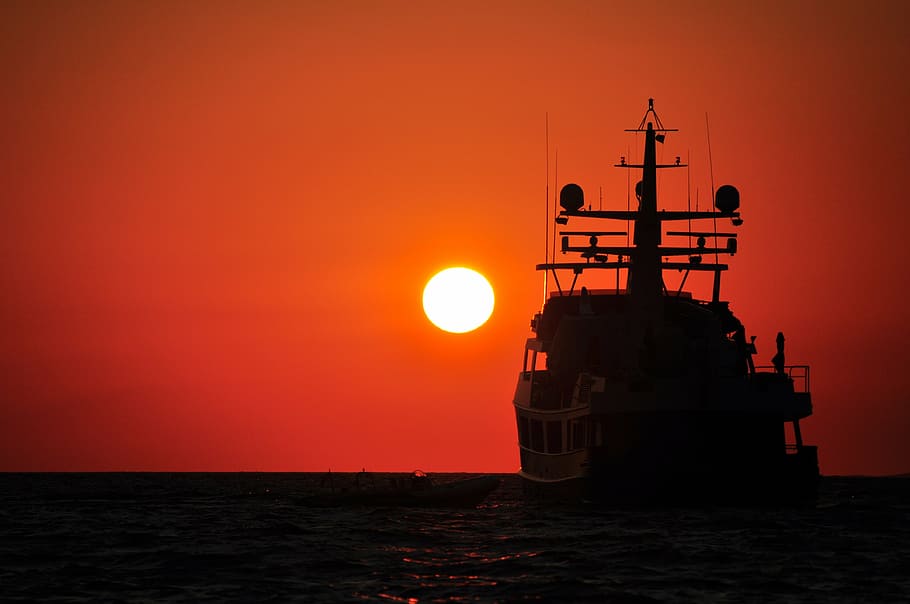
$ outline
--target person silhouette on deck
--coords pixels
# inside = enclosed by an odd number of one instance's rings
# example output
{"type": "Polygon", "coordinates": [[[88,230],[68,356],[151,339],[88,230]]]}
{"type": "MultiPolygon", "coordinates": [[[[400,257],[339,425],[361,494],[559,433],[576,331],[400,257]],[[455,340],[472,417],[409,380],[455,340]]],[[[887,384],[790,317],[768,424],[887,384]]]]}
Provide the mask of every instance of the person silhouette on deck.
{"type": "Polygon", "coordinates": [[[772,363],[777,373],[781,374],[785,374],[785,362],[784,345],[785,339],[782,332],[778,332],[776,339],[777,353],[772,359],[772,363]]]}
{"type": "Polygon", "coordinates": [[[746,341],[745,330],[744,326],[740,324],[736,329],[734,333],[733,340],[736,347],[738,360],[737,364],[740,373],[744,375],[748,372],[748,367],[749,349],[746,341]]]}
{"type": "Polygon", "coordinates": [[[747,358],[749,369],[750,374],[755,374],[755,367],[754,363],[753,356],[757,354],[757,349],[755,344],[756,336],[752,335],[754,336],[750,336],[750,341],[748,345],[748,354],[747,358]]]}

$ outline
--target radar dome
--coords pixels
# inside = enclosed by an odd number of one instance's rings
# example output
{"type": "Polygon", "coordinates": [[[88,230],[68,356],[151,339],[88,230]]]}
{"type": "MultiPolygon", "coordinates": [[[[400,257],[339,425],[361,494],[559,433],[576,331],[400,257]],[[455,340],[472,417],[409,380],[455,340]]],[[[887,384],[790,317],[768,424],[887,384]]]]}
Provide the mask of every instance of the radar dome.
{"type": "Polygon", "coordinates": [[[582,188],[573,182],[564,186],[560,192],[560,205],[567,211],[577,211],[584,206],[584,196],[582,188]]]}
{"type": "Polygon", "coordinates": [[[715,207],[722,213],[728,214],[734,212],[739,208],[740,202],[740,196],[738,191],[733,185],[722,185],[717,190],[715,196],[715,207]]]}

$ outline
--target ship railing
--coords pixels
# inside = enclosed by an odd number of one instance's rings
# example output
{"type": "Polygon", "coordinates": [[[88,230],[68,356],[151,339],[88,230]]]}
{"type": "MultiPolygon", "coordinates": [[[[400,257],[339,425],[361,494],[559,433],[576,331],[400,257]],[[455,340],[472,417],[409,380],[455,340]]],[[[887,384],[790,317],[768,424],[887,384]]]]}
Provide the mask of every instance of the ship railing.
{"type": "MultiPolygon", "coordinates": [[[[793,383],[794,388],[794,392],[810,393],[810,365],[788,365],[784,367],[784,373],[790,378],[793,383]]],[[[770,364],[765,366],[755,366],[756,371],[776,371],[775,367],[770,364]]]]}

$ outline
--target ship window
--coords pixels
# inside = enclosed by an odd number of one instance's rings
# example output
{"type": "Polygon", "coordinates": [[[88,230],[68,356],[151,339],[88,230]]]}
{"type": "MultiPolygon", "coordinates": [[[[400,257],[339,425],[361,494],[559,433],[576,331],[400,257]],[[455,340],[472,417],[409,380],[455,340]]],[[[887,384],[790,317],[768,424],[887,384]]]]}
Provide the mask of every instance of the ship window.
{"type": "Polygon", "coordinates": [[[547,356],[545,352],[531,351],[530,355],[527,349],[524,354],[523,369],[523,374],[528,374],[534,371],[543,371],[548,368],[547,361],[547,356]]]}
{"type": "Polygon", "coordinates": [[[531,351],[530,360],[529,357],[529,350],[526,349],[524,353],[523,372],[526,373],[530,372],[536,366],[537,351],[531,351]]]}
{"type": "Polygon", "coordinates": [[[519,416],[518,419],[518,427],[519,443],[523,446],[527,447],[529,443],[529,423],[527,417],[519,416]]]}
{"type": "Polygon", "coordinates": [[[789,454],[797,451],[797,442],[794,427],[792,422],[785,422],[783,425],[785,449],[789,454]]]}
{"type": "Polygon", "coordinates": [[[562,453],[562,422],[558,421],[549,421],[546,426],[547,434],[547,443],[546,452],[551,453],[562,453]]]}
{"type": "Polygon", "coordinates": [[[573,421],[570,425],[570,434],[569,438],[571,443],[571,448],[575,450],[582,449],[586,446],[585,430],[586,424],[584,421],[573,421]]]}
{"type": "Polygon", "coordinates": [[[544,439],[542,422],[539,420],[530,419],[530,449],[537,451],[543,451],[543,445],[544,439]]]}

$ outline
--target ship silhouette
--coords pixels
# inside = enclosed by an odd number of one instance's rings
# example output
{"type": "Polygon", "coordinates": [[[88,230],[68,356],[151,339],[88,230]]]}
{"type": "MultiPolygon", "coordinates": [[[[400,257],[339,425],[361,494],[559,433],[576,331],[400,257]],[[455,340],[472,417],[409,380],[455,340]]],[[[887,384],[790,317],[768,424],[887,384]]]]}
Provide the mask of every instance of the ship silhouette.
{"type": "Polygon", "coordinates": [[[718,221],[741,226],[739,190],[729,184],[717,188],[711,211],[668,211],[657,208],[657,170],[685,168],[678,157],[671,164],[657,164],[656,146],[675,130],[664,128],[651,100],[639,126],[628,131],[645,135],[643,163],[631,164],[623,157],[615,167],[642,172],[634,191],[639,204],[636,210],[585,210],[584,193],[576,183],[562,186],[553,235],[574,219],[596,219],[634,224],[633,242],[627,245],[627,231],[587,230],[558,232],[561,253],[576,257],[562,263],[550,258],[536,269],[553,278],[556,287],[531,322],[533,336],[528,339],[514,397],[523,485],[527,492],[541,497],[623,503],[674,502],[761,503],[811,500],[816,493],[819,476],[817,448],[803,443],[799,422],[812,414],[808,365],[785,365],[783,333],[777,333],[777,352],[770,367],[755,367],[755,336],[747,339],[744,325],[721,297],[721,275],[729,267],[718,260],[737,251],[737,233],[716,231],[718,221]],[[711,299],[699,299],[682,289],[689,275],[697,270],[713,273],[711,299]],[[589,289],[584,283],[591,275],[610,276],[616,272],[614,289],[589,289]],[[669,291],[662,276],[666,270],[683,272],[680,288],[669,291]],[[684,222],[689,230],[664,230],[665,224],[684,222]],[[692,230],[692,221],[711,221],[708,227],[692,230]],[[672,242],[662,246],[664,235],[672,242]]]}

